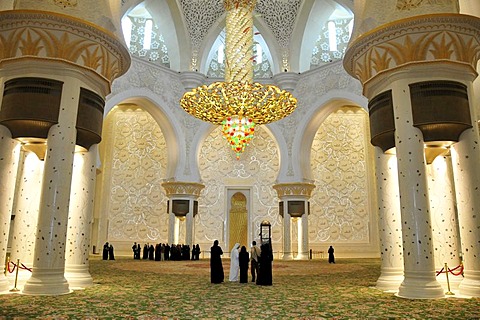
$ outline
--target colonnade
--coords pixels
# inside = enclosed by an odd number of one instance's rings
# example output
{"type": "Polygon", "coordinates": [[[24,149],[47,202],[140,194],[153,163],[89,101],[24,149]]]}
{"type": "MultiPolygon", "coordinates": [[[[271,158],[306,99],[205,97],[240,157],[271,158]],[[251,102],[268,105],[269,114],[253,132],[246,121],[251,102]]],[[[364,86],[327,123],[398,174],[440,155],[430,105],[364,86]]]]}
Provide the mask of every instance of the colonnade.
{"type": "Polygon", "coordinates": [[[372,142],[376,150],[376,172],[382,260],[382,272],[377,284],[380,289],[397,291],[400,297],[418,299],[443,297],[446,290],[440,284],[446,280],[436,277],[436,272],[446,263],[452,268],[463,262],[464,279],[453,283],[462,295],[480,297],[479,227],[480,193],[480,171],[474,166],[480,164],[479,135],[473,96],[473,80],[477,77],[476,66],[479,56],[462,44],[469,41],[473,47],[480,47],[479,37],[480,25],[478,17],[444,13],[430,16],[416,16],[393,22],[386,28],[378,28],[352,41],[344,61],[347,71],[362,82],[365,96],[369,99],[370,122],[372,142]],[[449,51],[441,46],[448,37],[449,51]]]}
{"type": "MultiPolygon", "coordinates": [[[[127,49],[114,35],[75,18],[51,12],[28,10],[0,11],[0,34],[5,54],[0,57],[0,175],[2,179],[0,198],[0,261],[5,261],[12,217],[14,217],[11,260],[17,260],[31,268],[31,274],[22,274],[23,293],[34,295],[56,295],[69,293],[72,288],[90,286],[93,282],[88,270],[88,262],[96,169],[97,147],[101,137],[105,96],[110,92],[111,81],[125,72],[131,63],[127,49]],[[57,38],[72,51],[79,51],[79,55],[66,55],[57,45],[57,38]],[[46,28],[49,36],[43,36],[46,28]]],[[[0,274],[0,292],[9,289],[8,278],[0,274]]]]}

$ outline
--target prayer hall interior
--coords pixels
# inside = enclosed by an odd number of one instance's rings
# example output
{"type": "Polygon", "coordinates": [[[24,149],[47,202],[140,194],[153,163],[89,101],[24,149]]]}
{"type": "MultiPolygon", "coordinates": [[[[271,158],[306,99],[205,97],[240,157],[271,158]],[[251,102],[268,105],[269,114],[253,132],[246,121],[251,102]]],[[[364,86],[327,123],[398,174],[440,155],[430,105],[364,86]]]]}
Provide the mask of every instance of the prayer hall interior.
{"type": "MultiPolygon", "coordinates": [[[[0,276],[0,306],[8,300],[14,285],[21,297],[83,295],[96,286],[116,286],[107,279],[117,270],[127,278],[132,268],[150,270],[148,265],[132,261],[132,244],[198,244],[202,248],[201,263],[208,264],[209,250],[216,239],[224,250],[224,260],[236,242],[247,247],[267,237],[274,251],[274,276],[292,267],[301,274],[323,259],[330,245],[335,248],[335,257],[356,272],[355,265],[377,270],[362,284],[383,295],[403,301],[448,300],[451,308],[459,308],[447,298],[450,292],[478,305],[480,294],[480,179],[479,116],[480,0],[0,0],[0,255],[6,270],[0,276]],[[117,260],[105,264],[97,258],[106,242],[113,246],[117,260]]],[[[11,315],[1,307],[0,317],[11,315]]]]}

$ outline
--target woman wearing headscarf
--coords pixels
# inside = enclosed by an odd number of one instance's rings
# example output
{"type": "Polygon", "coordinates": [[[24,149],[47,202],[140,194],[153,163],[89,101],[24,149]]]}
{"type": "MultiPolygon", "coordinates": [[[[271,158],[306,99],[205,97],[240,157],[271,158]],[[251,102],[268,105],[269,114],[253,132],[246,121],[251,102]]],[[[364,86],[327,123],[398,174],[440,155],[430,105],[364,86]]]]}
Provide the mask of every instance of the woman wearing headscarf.
{"type": "Polygon", "coordinates": [[[249,254],[245,246],[242,246],[242,247],[239,254],[239,258],[240,278],[240,283],[248,283],[248,274],[249,258],[249,254]]]}
{"type": "Polygon", "coordinates": [[[230,268],[229,281],[234,282],[239,281],[239,252],[240,244],[236,243],[232,249],[231,252],[230,257],[231,261],[230,268]]]}
{"type": "Polygon", "coordinates": [[[220,283],[224,281],[224,275],[223,266],[222,264],[221,255],[223,255],[223,251],[219,245],[218,244],[218,240],[215,240],[213,245],[211,248],[210,266],[211,272],[211,283],[220,283]]]}

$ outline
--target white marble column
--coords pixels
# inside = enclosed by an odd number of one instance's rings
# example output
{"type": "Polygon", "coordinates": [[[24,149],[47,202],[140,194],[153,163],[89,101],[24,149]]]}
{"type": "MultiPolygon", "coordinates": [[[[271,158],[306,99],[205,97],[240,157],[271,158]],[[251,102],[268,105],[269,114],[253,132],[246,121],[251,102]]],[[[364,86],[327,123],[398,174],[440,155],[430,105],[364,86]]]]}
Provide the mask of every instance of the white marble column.
{"type": "Polygon", "coordinates": [[[180,244],[180,226],[181,222],[180,218],[175,216],[174,218],[175,220],[174,228],[173,243],[176,244],[180,244]]]}
{"type": "Polygon", "coordinates": [[[186,229],[185,232],[186,237],[185,238],[185,244],[190,246],[190,248],[192,247],[193,243],[193,224],[194,226],[193,210],[194,202],[191,198],[189,201],[189,211],[186,215],[186,219],[185,226],[186,229]]]}
{"type": "Polygon", "coordinates": [[[478,130],[475,126],[461,134],[460,141],[452,146],[452,162],[453,166],[460,232],[462,255],[464,266],[464,278],[460,284],[459,288],[461,294],[469,296],[480,297],[480,193],[480,172],[478,166],[480,162],[480,158],[478,146],[478,130]]]}
{"type": "Polygon", "coordinates": [[[395,141],[398,166],[398,174],[402,223],[402,230],[404,265],[404,279],[399,288],[398,296],[406,298],[437,298],[444,297],[443,289],[435,276],[435,270],[430,212],[429,211],[430,201],[429,203],[423,135],[420,130],[413,126],[413,120],[409,89],[407,80],[400,80],[392,83],[393,110],[395,122],[395,141]]]}
{"type": "Polygon", "coordinates": [[[284,208],[283,217],[283,239],[284,237],[283,246],[283,260],[292,260],[293,258],[292,250],[291,237],[291,217],[289,213],[288,215],[288,206],[287,201],[284,201],[284,203],[283,210],[284,208]]]}
{"type": "Polygon", "coordinates": [[[304,201],[305,208],[305,212],[298,220],[298,254],[296,258],[298,260],[307,260],[309,259],[309,255],[308,230],[308,207],[307,209],[308,202],[304,201]]]}
{"type": "MultiPolygon", "coordinates": [[[[434,247],[435,267],[438,272],[447,264],[448,268],[452,269],[460,265],[461,260],[459,255],[460,243],[458,232],[458,224],[456,210],[456,202],[452,171],[451,156],[437,156],[433,162],[427,166],[429,181],[429,193],[431,205],[432,225],[434,247]]],[[[451,290],[457,290],[463,277],[449,274],[448,279],[451,290]]],[[[448,286],[446,273],[442,273],[437,276],[437,280],[442,284],[444,291],[448,291],[448,286]]]]}
{"type": "Polygon", "coordinates": [[[58,123],[51,127],[47,139],[47,149],[45,160],[44,178],[42,185],[40,205],[32,275],[23,288],[23,293],[34,295],[52,295],[65,294],[70,292],[68,283],[64,276],[65,266],[65,251],[70,192],[72,177],[72,169],[76,138],[76,131],[75,127],[80,93],[80,84],[73,79],[69,79],[63,85],[58,123]]]}
{"type": "MultiPolygon", "coordinates": [[[[44,163],[39,159],[35,153],[21,150],[19,163],[17,185],[15,189],[16,192],[14,200],[13,210],[15,217],[12,233],[10,258],[12,262],[16,263],[18,261],[30,269],[33,265],[34,250],[40,199],[40,193],[43,176],[43,167],[44,163]]],[[[31,275],[31,271],[24,269],[19,269],[17,283],[17,288],[21,289],[31,275]]],[[[7,276],[12,284],[14,284],[16,273],[11,273],[7,276]]]]}
{"type": "MultiPolygon", "coordinates": [[[[0,261],[6,261],[8,239],[11,221],[12,210],[15,188],[19,155],[18,148],[19,143],[15,140],[11,139],[10,131],[5,127],[0,124],[0,175],[1,179],[0,188],[0,261]]],[[[3,272],[0,275],[0,292],[11,289],[7,278],[3,272]]],[[[1,95],[0,96],[0,107],[1,105],[1,95]]]]}
{"type": "Polygon", "coordinates": [[[72,185],[69,210],[65,270],[65,277],[69,283],[70,288],[85,288],[93,285],[93,280],[89,272],[90,235],[93,216],[94,199],[96,175],[96,167],[97,145],[90,146],[89,151],[77,152],[74,157],[72,185]]]}
{"type": "Polygon", "coordinates": [[[398,186],[397,162],[396,155],[386,154],[379,148],[375,146],[375,161],[378,205],[379,215],[379,228],[381,263],[381,274],[376,283],[376,288],[385,291],[397,291],[403,280],[403,255],[402,232],[399,193],[398,186]]]}
{"type": "Polygon", "coordinates": [[[168,242],[170,245],[175,243],[175,239],[176,221],[176,217],[174,213],[172,212],[173,208],[173,202],[170,198],[170,203],[168,215],[169,217],[168,236],[168,242]]]}

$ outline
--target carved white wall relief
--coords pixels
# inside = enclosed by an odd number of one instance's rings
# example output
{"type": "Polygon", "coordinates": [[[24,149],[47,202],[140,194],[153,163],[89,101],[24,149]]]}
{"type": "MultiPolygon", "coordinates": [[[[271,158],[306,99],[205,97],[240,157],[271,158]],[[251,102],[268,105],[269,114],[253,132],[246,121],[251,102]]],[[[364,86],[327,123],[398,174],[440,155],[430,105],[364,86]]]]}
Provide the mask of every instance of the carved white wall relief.
{"type": "Polygon", "coordinates": [[[367,120],[368,116],[361,108],[343,108],[331,114],[322,124],[318,130],[312,145],[311,162],[316,187],[313,191],[311,199],[311,214],[309,218],[310,242],[364,242],[369,240],[369,224],[370,220],[367,169],[366,165],[367,157],[367,133],[368,127],[367,120]]]}
{"type": "Polygon", "coordinates": [[[253,210],[250,217],[250,227],[255,226],[256,231],[262,220],[269,220],[272,225],[272,239],[274,243],[282,243],[281,221],[278,211],[278,200],[276,196],[276,192],[272,187],[275,181],[279,166],[278,152],[276,144],[263,128],[259,126],[255,133],[255,137],[242,155],[240,160],[236,160],[234,154],[222,136],[220,126],[216,129],[206,138],[200,152],[199,159],[200,174],[204,185],[203,196],[199,198],[199,213],[196,218],[195,233],[195,240],[201,242],[210,242],[217,238],[220,242],[225,241],[225,227],[227,205],[225,191],[226,186],[245,186],[252,187],[253,194],[251,199],[253,210]]]}
{"type": "Polygon", "coordinates": [[[158,125],[148,112],[138,109],[115,110],[112,116],[113,122],[112,139],[106,143],[114,143],[110,163],[105,163],[104,170],[111,170],[111,187],[104,191],[110,193],[108,198],[109,204],[109,227],[108,234],[110,240],[134,240],[163,242],[167,236],[168,223],[166,205],[166,195],[161,183],[165,173],[167,152],[164,137],[158,125]]]}

